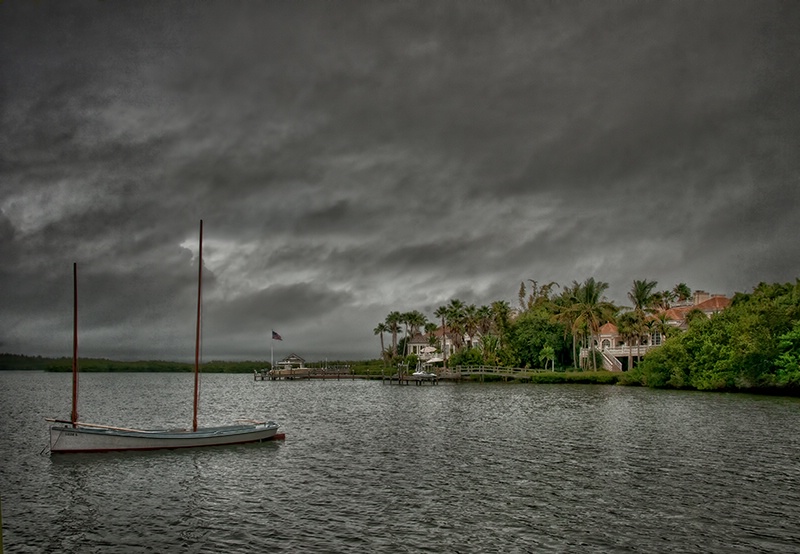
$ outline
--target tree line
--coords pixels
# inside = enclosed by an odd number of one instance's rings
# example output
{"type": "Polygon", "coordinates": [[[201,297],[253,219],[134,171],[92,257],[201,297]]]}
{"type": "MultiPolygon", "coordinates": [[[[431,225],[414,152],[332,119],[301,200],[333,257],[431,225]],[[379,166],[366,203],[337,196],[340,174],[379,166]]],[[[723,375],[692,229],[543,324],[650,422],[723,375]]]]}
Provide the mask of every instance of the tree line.
{"type": "Polygon", "coordinates": [[[680,389],[774,391],[795,394],[800,393],[800,279],[793,284],[760,284],[750,293],[737,293],[728,308],[711,318],[697,317],[690,320],[688,330],[668,340],[662,347],[651,352],[626,376],[624,381],[655,387],[667,387],[680,389]]]}
{"type": "MultiPolygon", "coordinates": [[[[122,361],[98,358],[79,358],[79,365],[80,372],[193,372],[194,363],[160,360],[152,361],[122,361]]],[[[56,372],[72,372],[72,358],[66,357],[53,358],[5,353],[0,353],[0,370],[16,371],[25,370],[56,372]]],[[[255,371],[271,368],[269,361],[223,361],[215,360],[201,363],[200,368],[203,373],[242,373],[251,374],[255,371]]],[[[369,360],[347,360],[310,363],[308,367],[324,367],[349,366],[355,374],[367,376],[381,376],[384,367],[378,359],[369,360]]]]}
{"type": "MultiPolygon", "coordinates": [[[[81,372],[194,372],[194,363],[155,360],[147,361],[123,361],[95,358],[79,358],[79,367],[81,372]]],[[[0,357],[0,370],[36,370],[54,372],[72,372],[72,358],[66,357],[52,358],[2,353],[0,357]]],[[[217,361],[202,362],[200,367],[202,372],[211,373],[251,373],[255,370],[270,366],[268,361],[245,361],[239,362],[217,361]]]]}
{"type": "MultiPolygon", "coordinates": [[[[684,302],[691,297],[691,289],[683,282],[668,290],[657,290],[657,281],[635,280],[628,297],[632,304],[630,308],[618,306],[604,297],[609,283],[589,278],[581,283],[575,282],[561,289],[556,282],[541,284],[531,279],[520,284],[517,306],[513,307],[506,301],[495,301],[488,305],[478,306],[454,299],[436,309],[431,322],[419,311],[406,312],[392,311],[372,330],[381,340],[381,357],[388,362],[407,361],[409,340],[418,334],[424,333],[430,344],[444,354],[441,330],[444,329],[455,351],[449,358],[451,365],[473,363],[503,366],[526,367],[578,368],[579,347],[592,348],[601,326],[607,322],[615,322],[620,328],[620,333],[633,344],[654,332],[670,333],[666,321],[652,316],[669,308],[673,302],[684,302]],[[392,339],[387,345],[385,335],[392,339]]],[[[597,369],[595,356],[590,356],[591,369],[597,369]]]]}
{"type": "Polygon", "coordinates": [[[454,352],[445,358],[444,366],[485,365],[530,368],[549,368],[555,371],[597,370],[600,364],[596,347],[600,328],[607,322],[614,323],[626,345],[631,345],[624,383],[660,387],[711,389],[796,388],[800,380],[798,366],[800,358],[800,285],[759,285],[752,294],[738,293],[728,309],[710,318],[700,310],[689,310],[686,316],[688,332],[667,323],[666,311],[675,304],[685,305],[692,296],[692,290],[683,282],[662,291],[655,280],[634,280],[628,294],[629,306],[619,306],[605,298],[609,283],[589,278],[580,283],[575,281],[563,288],[554,282],[542,284],[530,279],[520,284],[517,307],[503,300],[479,307],[454,298],[436,309],[430,322],[420,311],[406,312],[392,311],[372,330],[380,339],[381,357],[385,363],[417,363],[416,355],[409,354],[408,344],[419,332],[440,355],[444,354],[444,333],[451,339],[454,352]],[[647,343],[656,333],[663,338],[663,347],[637,355],[637,346],[647,343]],[[590,351],[581,368],[580,348],[590,351]]]}

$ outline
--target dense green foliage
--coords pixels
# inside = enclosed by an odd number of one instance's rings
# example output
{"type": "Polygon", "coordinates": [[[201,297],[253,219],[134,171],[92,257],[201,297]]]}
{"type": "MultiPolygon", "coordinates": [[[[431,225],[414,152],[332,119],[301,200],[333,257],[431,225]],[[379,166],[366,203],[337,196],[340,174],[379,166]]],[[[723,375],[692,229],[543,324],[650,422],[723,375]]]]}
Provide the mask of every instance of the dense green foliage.
{"type": "Polygon", "coordinates": [[[554,320],[552,309],[543,305],[524,312],[510,325],[508,333],[508,342],[512,360],[512,364],[516,367],[538,368],[545,366],[543,354],[551,354],[555,356],[555,362],[560,366],[571,364],[570,351],[570,345],[566,340],[568,335],[563,324],[554,320]]]}
{"type": "Polygon", "coordinates": [[[625,376],[625,382],[655,387],[688,388],[702,390],[748,390],[755,391],[782,390],[789,393],[800,393],[800,280],[793,284],[761,284],[748,294],[739,293],[734,298],[729,308],[709,319],[701,317],[691,319],[689,328],[685,333],[671,338],[660,348],[649,353],[641,364],[625,376]]]}
{"type": "Polygon", "coordinates": [[[578,342],[587,343],[590,335],[597,332],[601,318],[613,317],[615,307],[601,296],[608,285],[590,278],[583,283],[574,283],[559,293],[555,292],[556,283],[539,284],[529,279],[529,286],[522,282],[519,292],[519,307],[514,309],[505,301],[496,301],[489,305],[477,306],[455,299],[435,311],[435,322],[429,322],[417,311],[405,313],[393,311],[373,331],[380,339],[382,359],[389,365],[412,362],[407,355],[407,345],[411,338],[424,332],[430,346],[436,349],[437,357],[442,357],[443,348],[441,330],[445,328],[451,351],[448,356],[447,365],[482,365],[538,369],[546,367],[563,370],[567,367],[577,367],[576,355],[578,342]],[[386,332],[391,340],[384,338],[386,332]]]}
{"type": "Polygon", "coordinates": [[[46,370],[55,361],[50,358],[44,358],[40,356],[30,356],[2,353],[0,356],[0,370],[46,370]]]}
{"type": "MultiPolygon", "coordinates": [[[[800,393],[800,281],[794,284],[761,284],[748,294],[737,293],[728,309],[710,318],[701,310],[691,310],[685,315],[689,328],[685,333],[669,324],[665,314],[673,301],[684,302],[691,297],[691,290],[682,282],[670,290],[658,290],[656,281],[634,279],[628,298],[632,307],[621,308],[607,301],[603,295],[609,284],[590,278],[581,283],[575,282],[556,293],[557,283],[541,285],[532,280],[519,286],[519,308],[512,309],[505,301],[477,307],[455,299],[435,310],[436,327],[446,330],[454,351],[449,356],[447,366],[481,365],[553,370],[553,374],[565,374],[568,369],[596,370],[602,368],[602,358],[596,348],[599,329],[606,322],[613,322],[626,345],[648,344],[648,339],[656,333],[665,340],[661,348],[649,350],[643,360],[633,347],[624,367],[633,369],[609,379],[622,384],[705,390],[775,391],[792,394],[800,393]],[[578,360],[580,347],[589,348],[589,355],[578,360]]],[[[374,331],[380,337],[383,358],[388,365],[405,360],[407,338],[424,328],[439,357],[442,351],[442,336],[431,334],[428,325],[418,312],[393,312],[374,331]],[[391,333],[391,342],[386,346],[382,333],[391,333]],[[405,329],[405,338],[397,339],[405,329]]],[[[564,381],[575,377],[554,377],[549,373],[537,373],[534,382],[564,381]]]]}

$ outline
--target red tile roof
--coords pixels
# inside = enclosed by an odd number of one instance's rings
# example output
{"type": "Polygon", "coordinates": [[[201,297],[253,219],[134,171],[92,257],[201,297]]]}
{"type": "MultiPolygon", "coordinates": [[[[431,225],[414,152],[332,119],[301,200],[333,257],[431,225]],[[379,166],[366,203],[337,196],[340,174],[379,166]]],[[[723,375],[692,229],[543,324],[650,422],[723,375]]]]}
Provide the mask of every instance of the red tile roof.
{"type": "Polygon", "coordinates": [[[686,307],[676,307],[670,309],[665,312],[666,319],[669,321],[683,321],[690,310],[694,308],[694,306],[690,306],[686,307]]]}
{"type": "Polygon", "coordinates": [[[601,334],[609,334],[614,335],[618,334],[618,330],[617,326],[612,323],[608,322],[600,327],[599,332],[601,334]]]}
{"type": "Polygon", "coordinates": [[[730,299],[724,296],[716,296],[698,304],[693,307],[705,311],[718,311],[722,310],[726,308],[730,305],[731,301],[730,299]]]}

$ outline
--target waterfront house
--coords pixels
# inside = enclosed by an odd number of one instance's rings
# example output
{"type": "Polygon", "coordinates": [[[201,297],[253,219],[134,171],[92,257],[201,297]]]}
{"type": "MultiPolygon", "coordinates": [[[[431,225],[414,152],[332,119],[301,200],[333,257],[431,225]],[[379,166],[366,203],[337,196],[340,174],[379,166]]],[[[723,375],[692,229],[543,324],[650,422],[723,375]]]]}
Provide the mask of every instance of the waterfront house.
{"type": "Polygon", "coordinates": [[[440,327],[431,334],[426,334],[418,333],[411,338],[408,343],[408,353],[416,355],[420,361],[425,362],[432,359],[447,359],[455,352],[455,345],[452,334],[440,327]]]}
{"type": "MultiPolygon", "coordinates": [[[[657,329],[628,341],[620,334],[616,325],[608,322],[599,328],[599,332],[594,341],[595,347],[602,357],[603,368],[612,371],[625,371],[629,369],[629,363],[634,363],[652,349],[660,346],[666,338],[657,329]]],[[[696,291],[691,300],[671,307],[660,314],[656,314],[650,318],[655,321],[663,314],[666,323],[671,327],[683,330],[688,329],[687,317],[689,313],[697,310],[710,317],[722,311],[730,305],[731,300],[723,295],[706,293],[705,291],[696,291]]],[[[582,367],[587,367],[589,363],[589,348],[582,348],[580,352],[580,359],[582,367]]]]}

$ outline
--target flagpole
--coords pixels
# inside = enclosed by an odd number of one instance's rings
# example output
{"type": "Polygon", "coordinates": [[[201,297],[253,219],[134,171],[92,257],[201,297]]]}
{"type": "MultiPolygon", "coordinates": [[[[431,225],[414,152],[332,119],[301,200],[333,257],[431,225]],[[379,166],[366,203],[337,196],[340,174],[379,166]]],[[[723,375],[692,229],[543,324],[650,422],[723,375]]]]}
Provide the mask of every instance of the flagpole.
{"type": "Polygon", "coordinates": [[[274,369],[274,336],[272,336],[271,341],[271,365],[270,370],[274,369]]]}

